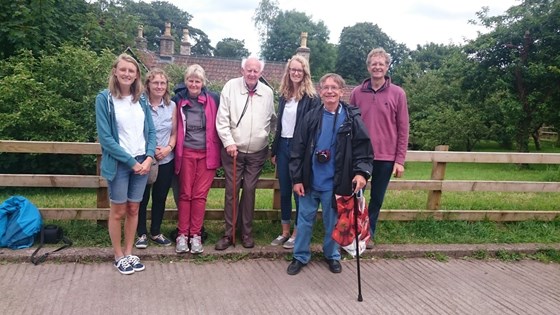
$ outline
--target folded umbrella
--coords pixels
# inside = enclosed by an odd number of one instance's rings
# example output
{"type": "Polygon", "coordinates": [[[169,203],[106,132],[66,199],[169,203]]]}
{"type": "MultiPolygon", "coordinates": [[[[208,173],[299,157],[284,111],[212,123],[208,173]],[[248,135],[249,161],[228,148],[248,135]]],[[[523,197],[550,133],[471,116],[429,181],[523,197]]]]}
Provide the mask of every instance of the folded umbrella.
{"type": "Polygon", "coordinates": [[[358,193],[349,196],[335,195],[338,215],[338,219],[332,234],[332,238],[346,251],[353,257],[356,257],[356,253],[362,254],[366,250],[366,245],[370,238],[369,220],[368,211],[365,198],[361,189],[358,193]],[[355,248],[359,248],[358,252],[355,248]]]}

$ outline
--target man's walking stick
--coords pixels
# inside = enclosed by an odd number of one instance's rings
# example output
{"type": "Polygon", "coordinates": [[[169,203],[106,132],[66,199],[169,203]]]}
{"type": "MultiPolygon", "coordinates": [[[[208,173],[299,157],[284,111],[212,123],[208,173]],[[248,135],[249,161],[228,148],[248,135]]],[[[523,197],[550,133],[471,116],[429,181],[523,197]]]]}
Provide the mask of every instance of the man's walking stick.
{"type": "Polygon", "coordinates": [[[358,287],[358,301],[363,301],[361,290],[361,284],[360,263],[360,255],[359,240],[360,236],[358,233],[358,220],[360,213],[359,206],[359,202],[358,198],[362,196],[363,192],[364,191],[360,190],[354,194],[354,220],[355,234],[356,256],[357,267],[358,287]]]}
{"type": "Polygon", "coordinates": [[[232,243],[234,247],[236,243],[235,239],[236,235],[237,208],[237,189],[236,184],[237,180],[236,169],[236,161],[237,155],[234,155],[233,160],[233,193],[232,216],[233,214],[232,223],[232,243]]]}

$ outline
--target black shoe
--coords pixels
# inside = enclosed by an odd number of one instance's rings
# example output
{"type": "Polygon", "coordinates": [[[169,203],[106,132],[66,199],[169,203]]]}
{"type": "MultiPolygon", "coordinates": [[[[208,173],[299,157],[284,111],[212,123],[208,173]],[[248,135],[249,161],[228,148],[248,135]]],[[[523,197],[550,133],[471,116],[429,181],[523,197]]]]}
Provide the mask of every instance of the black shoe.
{"type": "Polygon", "coordinates": [[[255,245],[254,241],[252,237],[248,235],[244,236],[243,237],[242,242],[242,246],[245,248],[253,248],[255,245]]]}
{"type": "Polygon", "coordinates": [[[329,267],[329,270],[333,273],[341,273],[342,269],[342,265],[341,267],[340,261],[332,259],[326,259],[326,261],[329,267]]]}
{"type": "Polygon", "coordinates": [[[217,250],[224,250],[231,246],[232,245],[232,241],[230,237],[226,236],[224,236],[216,243],[215,248],[217,250]]]}
{"type": "Polygon", "coordinates": [[[306,264],[303,263],[296,259],[293,259],[287,269],[287,273],[290,275],[294,275],[298,274],[301,270],[306,264]]]}

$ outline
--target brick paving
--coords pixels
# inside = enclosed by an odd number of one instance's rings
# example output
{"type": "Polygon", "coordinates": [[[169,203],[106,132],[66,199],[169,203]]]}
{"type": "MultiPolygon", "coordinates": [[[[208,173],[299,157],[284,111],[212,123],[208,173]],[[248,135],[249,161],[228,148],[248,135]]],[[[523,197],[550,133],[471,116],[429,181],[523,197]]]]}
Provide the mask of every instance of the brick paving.
{"type": "Polygon", "coordinates": [[[522,253],[533,253],[539,249],[560,249],[560,244],[544,245],[537,244],[483,245],[379,245],[360,260],[363,303],[357,301],[358,290],[356,260],[344,259],[342,274],[330,274],[325,262],[315,259],[296,276],[286,275],[289,256],[287,251],[267,246],[247,250],[240,246],[216,253],[211,246],[206,246],[204,256],[193,260],[190,255],[177,256],[171,248],[150,247],[146,250],[136,252],[146,264],[146,270],[129,276],[120,275],[110,263],[110,248],[72,248],[51,255],[45,263],[35,266],[27,261],[32,249],[13,251],[0,248],[0,308],[3,314],[291,314],[539,314],[557,314],[560,307],[560,264],[554,263],[548,264],[530,260],[506,262],[490,258],[482,260],[467,257],[483,251],[490,256],[501,250],[522,253]],[[430,260],[427,256],[448,257],[447,261],[430,260]]]}

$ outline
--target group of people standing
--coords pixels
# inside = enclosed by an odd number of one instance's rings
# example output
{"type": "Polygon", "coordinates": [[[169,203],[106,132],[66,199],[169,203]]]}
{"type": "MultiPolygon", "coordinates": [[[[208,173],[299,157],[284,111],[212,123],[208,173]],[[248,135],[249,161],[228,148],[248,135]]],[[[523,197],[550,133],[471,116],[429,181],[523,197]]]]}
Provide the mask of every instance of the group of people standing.
{"type": "Polygon", "coordinates": [[[255,246],[252,229],[257,181],[269,155],[277,170],[281,199],[281,233],[270,244],[293,250],[293,259],[286,272],[294,276],[309,262],[312,231],[318,209],[321,204],[324,229],[323,251],[329,270],[334,273],[341,272],[339,247],[331,236],[337,217],[333,194],[350,195],[364,188],[371,177],[370,221],[373,240],[378,216],[391,175],[402,177],[408,141],[408,114],[406,96],[401,88],[391,83],[387,73],[391,58],[382,48],[371,50],[365,63],[371,76],[354,89],[350,97],[350,105],[342,101],[345,82],[339,74],[329,73],[320,78],[318,93],[312,81],[309,64],[306,58],[296,55],[287,62],[280,87],[277,112],[274,106],[273,90],[260,80],[266,63],[253,55],[241,61],[241,76],[228,81],[219,94],[208,90],[205,70],[199,65],[190,65],[185,71],[184,82],[175,89],[175,95],[171,98],[167,73],[160,69],[151,69],[142,84],[139,64],[131,57],[124,54],[115,59],[109,78],[109,86],[96,97],[96,122],[102,151],[101,174],[107,180],[111,205],[108,226],[115,258],[114,266],[123,274],[131,274],[145,269],[138,256],[132,255],[133,248],[147,248],[149,240],[163,246],[169,246],[173,243],[160,232],[169,188],[175,188],[178,214],[176,253],[203,253],[201,237],[207,199],[217,168],[223,167],[225,180],[224,233],[215,245],[215,250],[224,250],[234,244],[238,230],[242,246],[249,249],[255,246]],[[146,184],[151,167],[159,168],[155,183],[146,184]],[[151,194],[152,202],[151,224],[149,234],[147,228],[147,209],[151,194]],[[296,207],[295,222],[292,229],[292,201],[296,207]],[[124,247],[122,243],[121,224],[124,219],[124,247]],[[269,153],[269,136],[273,134],[273,142],[269,153]]]}

